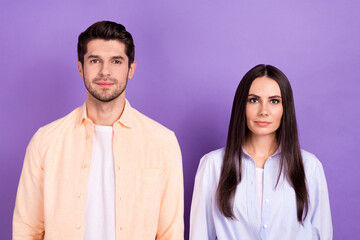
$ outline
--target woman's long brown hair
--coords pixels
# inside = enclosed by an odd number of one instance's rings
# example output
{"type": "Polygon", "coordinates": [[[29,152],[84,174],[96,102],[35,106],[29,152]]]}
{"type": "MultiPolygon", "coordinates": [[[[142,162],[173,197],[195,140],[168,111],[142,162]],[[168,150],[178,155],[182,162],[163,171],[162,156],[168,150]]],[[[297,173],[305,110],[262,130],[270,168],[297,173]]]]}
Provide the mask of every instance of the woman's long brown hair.
{"type": "Polygon", "coordinates": [[[283,114],[280,126],[277,132],[277,139],[278,143],[281,148],[280,167],[277,180],[277,185],[282,173],[293,188],[296,194],[297,218],[301,225],[306,217],[309,207],[309,200],[303,163],[299,144],[296,117],[292,89],[286,75],[274,66],[261,64],[256,66],[247,72],[239,84],[234,98],[228,133],[224,157],[221,170],[221,173],[216,195],[217,204],[220,211],[227,218],[235,219],[233,208],[233,203],[237,185],[242,181],[242,162],[241,158],[242,154],[242,148],[247,138],[249,131],[246,125],[246,105],[250,86],[255,78],[266,76],[276,81],[280,87],[282,99],[283,114]]]}

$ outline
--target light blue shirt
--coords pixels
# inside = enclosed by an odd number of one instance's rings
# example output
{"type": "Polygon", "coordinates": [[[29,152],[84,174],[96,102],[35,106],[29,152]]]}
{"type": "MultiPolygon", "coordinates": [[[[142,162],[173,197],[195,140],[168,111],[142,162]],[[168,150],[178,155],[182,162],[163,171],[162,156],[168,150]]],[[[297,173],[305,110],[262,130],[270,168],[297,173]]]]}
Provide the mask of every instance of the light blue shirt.
{"type": "Polygon", "coordinates": [[[275,189],[278,174],[280,155],[279,151],[267,159],[264,168],[264,181],[261,219],[258,219],[257,208],[256,183],[256,168],[254,160],[244,151],[242,161],[242,180],[236,190],[233,209],[236,219],[232,220],[223,216],[218,209],[215,198],[225,149],[219,149],[207,154],[201,159],[196,176],[190,215],[190,240],[203,240],[210,239],[233,240],[239,239],[244,240],[277,240],[287,239],[291,240],[324,239],[332,239],[333,231],[327,185],[322,165],[313,154],[302,150],[302,154],[310,203],[308,214],[301,226],[297,219],[296,197],[294,191],[286,179],[281,176],[279,183],[275,189]]]}

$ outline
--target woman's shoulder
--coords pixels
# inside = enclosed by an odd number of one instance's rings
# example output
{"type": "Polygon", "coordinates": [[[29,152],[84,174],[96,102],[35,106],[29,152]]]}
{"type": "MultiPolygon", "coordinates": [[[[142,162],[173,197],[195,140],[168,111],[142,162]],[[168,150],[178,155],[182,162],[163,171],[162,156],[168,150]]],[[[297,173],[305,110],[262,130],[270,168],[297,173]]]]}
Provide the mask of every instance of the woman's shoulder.
{"type": "Polygon", "coordinates": [[[223,159],[225,150],[224,148],[220,148],[212,151],[204,155],[201,159],[199,165],[199,169],[203,168],[204,169],[220,169],[222,164],[223,159]]]}
{"type": "Polygon", "coordinates": [[[304,167],[305,172],[308,176],[311,172],[312,173],[319,171],[323,172],[323,167],[320,161],[314,154],[302,149],[301,150],[301,151],[304,167]]]}
{"type": "Polygon", "coordinates": [[[225,148],[220,148],[215,150],[208,152],[210,153],[205,154],[204,157],[210,158],[212,159],[216,159],[214,160],[218,159],[222,160],[223,157],[225,152],[225,148]]]}
{"type": "Polygon", "coordinates": [[[301,153],[303,160],[304,164],[313,164],[320,163],[319,159],[312,153],[309,152],[303,149],[301,149],[301,153]]]}
{"type": "Polygon", "coordinates": [[[225,151],[225,149],[224,148],[220,148],[212,151],[206,154],[202,157],[201,162],[206,162],[208,164],[220,164],[222,163],[225,151]]]}

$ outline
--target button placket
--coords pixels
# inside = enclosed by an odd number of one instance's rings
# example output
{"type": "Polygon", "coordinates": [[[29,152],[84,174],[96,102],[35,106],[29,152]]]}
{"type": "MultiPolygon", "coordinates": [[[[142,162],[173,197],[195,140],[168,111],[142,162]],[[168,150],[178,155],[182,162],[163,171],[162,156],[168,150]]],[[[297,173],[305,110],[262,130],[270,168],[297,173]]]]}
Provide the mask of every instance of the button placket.
{"type": "Polygon", "coordinates": [[[87,183],[90,166],[93,149],[93,142],[94,128],[93,123],[88,119],[85,123],[85,128],[81,133],[82,137],[83,137],[81,141],[85,144],[84,154],[82,154],[81,159],[79,166],[80,176],[79,187],[77,197],[78,202],[79,213],[76,217],[76,230],[80,231],[84,227],[80,224],[83,224],[83,220],[85,216],[86,210],[86,203],[87,183]]]}
{"type": "Polygon", "coordinates": [[[271,190],[273,185],[271,176],[273,175],[274,159],[270,156],[264,167],[264,173],[263,194],[263,200],[264,198],[263,204],[262,221],[261,225],[263,230],[266,232],[269,227],[269,217],[271,206],[271,202],[272,192],[271,190]]]}
{"type": "Polygon", "coordinates": [[[245,181],[246,187],[246,202],[249,221],[249,224],[253,226],[258,226],[257,208],[257,204],[252,200],[256,199],[256,168],[255,163],[252,158],[247,156],[248,155],[243,155],[244,157],[242,164],[244,164],[244,169],[246,169],[246,174],[247,176],[241,181],[245,181]]]}

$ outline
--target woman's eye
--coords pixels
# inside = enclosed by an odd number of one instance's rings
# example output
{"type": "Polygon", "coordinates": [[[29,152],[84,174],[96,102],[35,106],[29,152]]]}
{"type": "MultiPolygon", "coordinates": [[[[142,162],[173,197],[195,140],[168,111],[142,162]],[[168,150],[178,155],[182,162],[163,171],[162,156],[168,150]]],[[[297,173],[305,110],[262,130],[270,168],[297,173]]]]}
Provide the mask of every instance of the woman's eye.
{"type": "Polygon", "coordinates": [[[273,99],[269,101],[272,102],[270,103],[277,104],[281,102],[277,99],[273,99]]]}
{"type": "Polygon", "coordinates": [[[251,103],[255,103],[259,101],[255,98],[250,98],[249,101],[251,103]]]}

